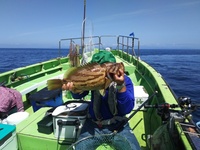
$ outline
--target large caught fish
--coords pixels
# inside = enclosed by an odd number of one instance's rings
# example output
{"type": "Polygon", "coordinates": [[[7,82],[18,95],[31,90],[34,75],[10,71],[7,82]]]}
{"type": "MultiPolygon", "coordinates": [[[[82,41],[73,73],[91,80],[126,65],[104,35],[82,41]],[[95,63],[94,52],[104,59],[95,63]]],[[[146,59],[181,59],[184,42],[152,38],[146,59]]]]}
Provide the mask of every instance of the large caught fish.
{"type": "Polygon", "coordinates": [[[61,81],[61,79],[52,79],[47,81],[48,89],[51,90],[55,89],[62,88],[62,85],[67,83],[68,82],[73,82],[73,91],[76,92],[82,91],[97,90],[102,90],[107,88],[112,81],[112,79],[113,75],[118,73],[120,68],[121,69],[124,70],[124,66],[123,63],[108,63],[100,64],[94,63],[90,63],[82,66],[70,68],[64,75],[64,77],[61,81]]]}

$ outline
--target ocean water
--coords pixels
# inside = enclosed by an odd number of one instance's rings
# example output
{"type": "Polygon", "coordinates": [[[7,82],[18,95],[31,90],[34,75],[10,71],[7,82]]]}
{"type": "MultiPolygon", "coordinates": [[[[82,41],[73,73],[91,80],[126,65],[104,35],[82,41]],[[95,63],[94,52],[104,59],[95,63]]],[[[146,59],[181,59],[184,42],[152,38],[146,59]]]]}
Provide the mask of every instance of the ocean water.
{"type": "MultiPolygon", "coordinates": [[[[183,96],[187,96],[191,98],[192,102],[196,104],[200,103],[200,73],[199,69],[200,61],[200,50],[186,49],[140,49],[140,58],[148,63],[160,73],[173,90],[178,97],[183,96]]],[[[21,67],[48,60],[53,58],[57,58],[61,54],[63,56],[68,54],[68,50],[62,50],[61,53],[56,49],[29,49],[31,48],[25,49],[8,49],[0,48],[0,73],[4,72],[21,67]]],[[[195,122],[200,121],[200,107],[193,114],[193,119],[195,122]]]]}
{"type": "MultiPolygon", "coordinates": [[[[177,97],[184,96],[190,97],[192,101],[192,103],[196,104],[200,104],[200,72],[199,68],[200,62],[200,50],[186,49],[166,49],[158,50],[160,49],[153,50],[147,49],[149,50],[141,50],[141,59],[148,63],[153,67],[162,75],[165,80],[170,86],[177,96],[177,97]]],[[[197,108],[197,110],[193,112],[193,118],[194,122],[200,121],[200,108],[197,108]]]]}

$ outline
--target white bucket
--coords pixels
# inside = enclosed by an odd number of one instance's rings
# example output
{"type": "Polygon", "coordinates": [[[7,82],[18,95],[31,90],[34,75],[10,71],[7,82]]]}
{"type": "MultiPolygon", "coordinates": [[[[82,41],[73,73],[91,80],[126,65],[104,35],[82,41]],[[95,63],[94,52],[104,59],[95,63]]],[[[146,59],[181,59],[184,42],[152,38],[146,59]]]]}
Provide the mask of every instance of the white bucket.
{"type": "Polygon", "coordinates": [[[14,113],[8,116],[7,119],[7,123],[13,125],[17,125],[18,124],[27,118],[28,118],[29,114],[28,112],[18,112],[14,113]]]}

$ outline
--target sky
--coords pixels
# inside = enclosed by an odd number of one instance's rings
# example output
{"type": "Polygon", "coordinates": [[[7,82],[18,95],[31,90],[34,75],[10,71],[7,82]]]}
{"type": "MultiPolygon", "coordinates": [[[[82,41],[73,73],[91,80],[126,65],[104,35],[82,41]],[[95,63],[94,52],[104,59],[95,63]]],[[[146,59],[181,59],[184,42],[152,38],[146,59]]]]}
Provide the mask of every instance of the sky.
{"type": "MultiPolygon", "coordinates": [[[[86,33],[92,35],[128,35],[134,31],[135,37],[140,38],[140,48],[157,49],[200,49],[200,0],[87,0],[86,3],[86,33]]],[[[58,41],[61,39],[71,37],[81,37],[83,16],[84,0],[0,0],[0,48],[58,48],[58,41]]]]}

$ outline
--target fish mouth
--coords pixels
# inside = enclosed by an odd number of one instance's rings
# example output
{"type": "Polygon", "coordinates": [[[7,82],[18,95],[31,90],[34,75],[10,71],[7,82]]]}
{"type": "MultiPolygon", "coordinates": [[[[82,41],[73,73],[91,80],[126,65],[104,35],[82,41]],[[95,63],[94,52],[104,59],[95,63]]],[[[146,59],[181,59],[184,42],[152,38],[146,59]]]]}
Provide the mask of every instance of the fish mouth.
{"type": "Polygon", "coordinates": [[[109,78],[112,82],[114,78],[114,76],[116,74],[113,73],[107,73],[108,80],[109,78]]]}

